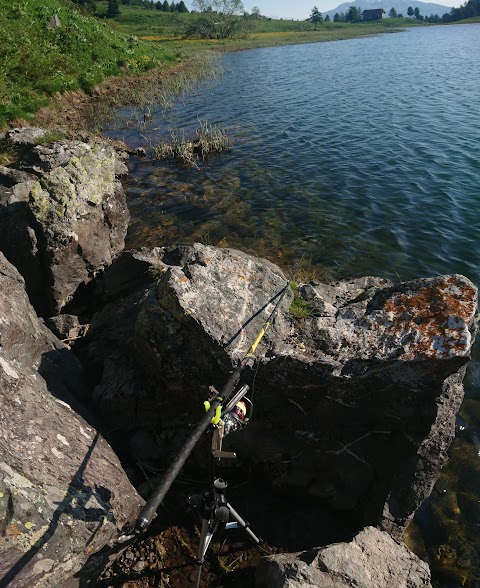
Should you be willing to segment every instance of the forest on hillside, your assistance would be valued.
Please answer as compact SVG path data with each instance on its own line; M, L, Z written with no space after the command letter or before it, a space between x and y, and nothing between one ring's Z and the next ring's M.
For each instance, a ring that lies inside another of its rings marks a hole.
M475 17L480 16L480 0L469 0L465 4L457 8L452 8L450 13L444 14L442 20L445 22L453 22L466 19Z

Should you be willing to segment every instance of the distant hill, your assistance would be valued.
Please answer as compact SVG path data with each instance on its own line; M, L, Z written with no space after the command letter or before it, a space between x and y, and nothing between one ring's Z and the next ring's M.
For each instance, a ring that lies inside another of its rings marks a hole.
M350 6L360 7L363 10L380 8L384 9L387 15L392 7L399 13L406 17L409 5L414 9L418 6L421 16L428 16L437 14L441 17L445 13L450 13L451 7L428 2L422 2L418 0L355 0L352 2L345 2L341 4L335 9L321 13L324 17L328 14L333 21L334 13L346 13Z

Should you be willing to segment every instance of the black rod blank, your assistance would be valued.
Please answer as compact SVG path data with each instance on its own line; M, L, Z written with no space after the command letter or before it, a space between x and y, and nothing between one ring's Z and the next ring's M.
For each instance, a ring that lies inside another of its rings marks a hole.
M222 403L215 399L211 404L211 407L201 420L196 426L192 434L184 445L175 459L171 464L165 474L162 480L139 514L135 525L138 530L146 530L155 516L157 510L190 454L195 446L215 415L217 407Z
M162 480L144 506L136 520L135 527L139 530L146 530L155 516L157 510L190 454L215 415L217 407L223 403L227 404L239 381L241 373L246 366L254 364L254 354L259 343L272 323L275 316L288 288L288 282L274 298L278 298L274 308L257 335L249 350L234 370L218 396L212 402L209 410L197 425L193 432L167 470Z

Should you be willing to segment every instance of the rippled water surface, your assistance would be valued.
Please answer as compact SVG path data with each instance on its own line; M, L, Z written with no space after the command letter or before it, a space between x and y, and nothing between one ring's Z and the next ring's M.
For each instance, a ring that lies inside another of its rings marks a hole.
M186 98L167 118L160 116L153 123L159 130L142 133L153 142L170 128L192 131L205 119L228 129L236 144L230 155L212 159L199 171L179 172L156 163L138 164L130 188L130 204L134 218L129 244L173 242L195 238L214 243L242 246L291 262L303 253L334 277L370 273L404 279L439 273L461 272L480 284L479 257L480 131L480 24L450 27L435 27L365 39L249 51L224 55L225 74L218 84L205 84L196 95ZM145 138L128 133L127 140L145 145Z
M404 280L452 272L463 273L480 287L480 24L424 28L366 39L266 49L227 54L223 58L225 73L218 82L201 84L194 95L184 97L169 115L159 112L142 136L131 130L111 132L135 146L157 141L172 128L193 132L200 118L226 128L236 143L232 151L187 171L149 160L131 160L132 172L128 182L128 197L132 218L128 247L195 241L239 247L269 258L287 268L303 256L323 275L334 278L370 274ZM452 449L453 462L435 488L434 497L422 510L417 521L424 535L416 540L428 552L438 586L480 586L478 529L480 525L480 468L477 463L480 450L480 373L478 359L471 364L458 438Z

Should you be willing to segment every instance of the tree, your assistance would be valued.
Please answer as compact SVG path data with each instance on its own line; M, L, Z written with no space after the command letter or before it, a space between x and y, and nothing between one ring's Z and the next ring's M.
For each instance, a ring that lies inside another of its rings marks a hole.
M361 9L360 7L350 6L348 11L346 15L346 21L349 22L358 22L362 21L362 16Z
M225 39L233 36L243 28L247 24L247 19L241 16L244 12L244 7L241 0L194 0L193 4L195 8L200 14L195 21L191 21L186 32L186 36L195 37Z
M393 18L397 18L398 15L396 9L393 7L392 7L389 12L389 17Z
M417 20L423 20L423 18L420 14L420 11L418 7L417 6L414 10L414 15Z
M163 11L166 12L170 12L170 3L169 5L168 0L164 0L163 5Z
M177 5L177 9L179 13L188 13L189 11L187 7L184 2L184 0L180 0L180 1Z
M411 17L414 15L414 11L412 7L410 5L407 10L407 14L410 18Z
M96 4L94 0L73 0L74 3L80 6L89 12L94 13L96 12Z
M331 20L329 15L327 14L325 17L324 22L330 22Z
M253 6L251 13L251 15L250 15L252 19L257 20L261 19L262 17L260 10L261 9L257 6Z
M171 2L170 7L170 12L174 12L178 9L177 8L174 2Z
M318 7L314 6L311 12L309 19L316 26L319 22L323 22L323 18L321 12L319 12Z
M338 12L336 13L335 14L333 20L335 22L340 22L340 16Z
M107 18L113 18L119 14L120 12L119 7L118 0L108 0L108 7L106 15Z

